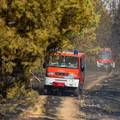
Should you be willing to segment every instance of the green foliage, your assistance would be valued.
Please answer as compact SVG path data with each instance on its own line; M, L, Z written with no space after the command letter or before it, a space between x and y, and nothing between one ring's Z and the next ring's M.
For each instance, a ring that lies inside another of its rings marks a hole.
M76 23L76 27L74 26L73 28L75 29L69 29L65 34L65 35L71 42L74 47L72 48L76 48L80 50L80 51L87 52L89 54L93 53L92 52L92 49L96 49L97 52L98 46L96 42L96 28L97 28L99 24L100 14L98 10L97 12L97 6L99 2L100 1L92 1L86 0L83 2L82 0L82 4L80 1L79 7L81 7L77 10L79 10L77 19L75 18L73 18L79 21L77 25ZM68 49L70 46L72 45L68 46ZM96 54L95 51L94 54ZM80 6L83 5L82 7Z
M7 98L10 99L14 99L18 97L20 97L18 96L22 93L20 93L20 89L18 85L17 84L13 87L8 89L7 94Z
M81 47L81 49L87 49L87 44L91 44L89 46L93 44L92 42L95 40L95 29L97 25L99 20L99 16L96 10L96 6L94 6L94 0L37 0L1 0L0 3L0 55L1 63L0 74L5 77L6 76L16 74L18 79L24 81L22 79L29 76L27 73L37 67L42 65L44 56L54 48L60 48L64 49L65 47L73 44L74 46ZM86 34L91 34L90 36Z

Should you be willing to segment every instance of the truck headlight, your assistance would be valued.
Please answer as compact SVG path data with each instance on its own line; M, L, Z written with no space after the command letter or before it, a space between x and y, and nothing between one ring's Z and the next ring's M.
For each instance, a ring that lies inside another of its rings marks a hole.
M55 73L53 72L48 72L47 75L55 75Z

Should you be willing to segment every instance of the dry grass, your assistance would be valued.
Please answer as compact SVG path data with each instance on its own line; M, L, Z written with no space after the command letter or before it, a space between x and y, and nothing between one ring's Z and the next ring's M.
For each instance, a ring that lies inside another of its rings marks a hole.
M19 90L22 94L18 94L18 90L20 88L17 87L9 89L8 94L8 98L7 100L3 99L0 104L0 118L2 115L3 119L11 118L13 120L12 117L16 116L21 117L21 115L28 116L28 113L26 112L30 112L32 114L30 115L35 114L39 114L39 115L43 113L44 111L44 107L45 97L39 96L38 92L32 90L30 91L25 91L24 87L23 89L22 87L21 90Z

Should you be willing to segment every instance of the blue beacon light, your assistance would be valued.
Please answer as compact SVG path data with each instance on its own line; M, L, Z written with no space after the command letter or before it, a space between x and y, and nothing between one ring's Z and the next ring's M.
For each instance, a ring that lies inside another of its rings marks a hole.
M78 55L79 51L78 50L74 50L74 54L77 55Z

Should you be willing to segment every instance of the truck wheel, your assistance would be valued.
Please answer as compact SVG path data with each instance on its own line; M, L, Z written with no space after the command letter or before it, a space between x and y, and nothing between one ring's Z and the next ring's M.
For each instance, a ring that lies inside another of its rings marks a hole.
M74 91L74 94L77 98L78 97L79 100L81 98L79 97L83 95L83 85L79 85Z
M79 89L80 93L80 95L83 95L83 85L80 85Z
M96 71L101 71L101 69L102 68L98 67L97 66Z
M112 70L110 66L106 67L105 66L105 70L108 75Z
M78 87L74 90L74 94L79 100L80 98L80 85L78 85Z
M48 86L45 86L44 89L44 94L47 95L51 95L52 93L51 87L50 89Z

